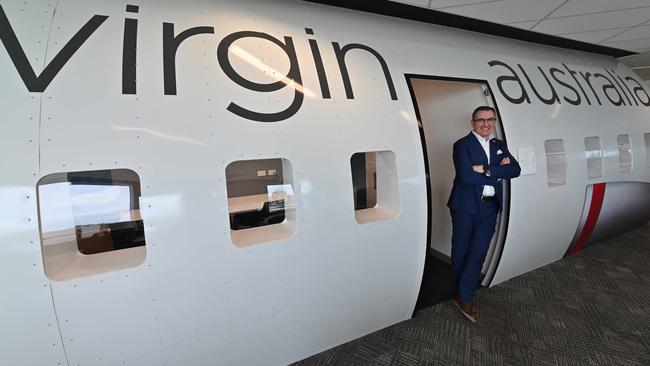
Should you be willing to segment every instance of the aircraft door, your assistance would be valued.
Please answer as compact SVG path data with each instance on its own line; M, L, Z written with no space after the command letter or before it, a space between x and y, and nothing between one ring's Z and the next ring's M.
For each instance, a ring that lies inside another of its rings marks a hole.
M485 81L414 76L408 78L420 125L420 132L427 166L429 190L429 254L438 260L427 260L427 266L442 262L450 264L452 226L449 210L446 205L452 188L455 171L453 164L452 152L454 142L467 134L471 129L470 120L472 111L479 105L495 106L488 86ZM505 206L497 220L497 228L482 270L483 280L482 285L488 286L496 269L506 233L509 201L509 185L503 182ZM497 138L504 140L503 128L498 121L495 133ZM425 268L425 273L438 273L439 271L428 272Z

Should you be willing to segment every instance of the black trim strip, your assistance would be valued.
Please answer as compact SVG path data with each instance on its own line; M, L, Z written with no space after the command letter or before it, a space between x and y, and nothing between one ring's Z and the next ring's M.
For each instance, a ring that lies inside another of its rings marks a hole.
M438 76L415 74L405 74L404 73L418 123L418 128L422 146L426 177L427 203L427 233L425 259L425 268L430 248L431 231L432 203L430 183L430 173L426 141L422 119L413 87L410 79L438 80L443 81L451 81L482 84L487 86L493 104L499 121L503 121L491 87L487 80L454 77ZM511 188L511 184L510 180L506 180L507 189L508 195L507 200L504 196L504 203L507 207L508 215L502 215L502 220L504 220L504 228L503 245L497 247L498 252L493 255L497 255L495 266L493 272L485 274L490 277L487 280L487 286L491 286L496 271L499 267L507 238L511 208L510 202ZM507 144L507 138L502 122L499 126L503 141Z
M495 253L497 256L493 272L488 274L487 284L488 288L492 283L495 274L499 266L506 243L509 226L509 221L511 210L511 180L506 178L505 183L507 187L507 200L504 196L504 203L507 207L507 214L504 218L502 214L501 220L504 220L504 228L503 245L498 247L498 253ZM488 81L484 80L485 84L487 87L496 111L498 120L503 121L492 89ZM503 123L500 123L501 134L504 142L507 147L507 137ZM501 213L505 212L502 208Z
M638 54L634 52L603 46L536 32L457 15L442 12L431 9L404 4L386 0L362 1L327 0L302 0L308 2L344 8L393 17L440 25L502 37L551 46L606 55L616 57L621 57Z

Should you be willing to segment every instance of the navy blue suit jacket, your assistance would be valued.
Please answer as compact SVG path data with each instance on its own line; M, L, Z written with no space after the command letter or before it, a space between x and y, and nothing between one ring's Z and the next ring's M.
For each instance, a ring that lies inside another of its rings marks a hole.
M502 188L500 180L513 178L520 175L520 167L518 163L508 150L504 142L495 138L490 140L490 176L475 172L471 166L476 165L483 165L488 164L488 157L474 134L471 131L468 135L456 141L453 147L453 159L456 173L451 194L447 206L453 209L473 213L478 213L484 184L494 186L497 200L501 208L503 196ZM509 156L511 163L507 165L499 165L501 160Z

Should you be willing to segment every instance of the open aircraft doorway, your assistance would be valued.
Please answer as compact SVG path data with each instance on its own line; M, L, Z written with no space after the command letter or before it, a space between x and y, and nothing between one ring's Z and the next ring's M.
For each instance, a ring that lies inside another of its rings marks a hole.
M449 210L446 205L452 187L455 174L452 153L454 142L467 134L471 129L470 121L472 112L477 106L486 105L496 108L498 120L495 132L497 138L506 141L500 116L487 81L481 80L415 75L406 74L406 77L419 125L427 180L428 198L427 254L421 287L415 311L452 297L455 292L455 285L450 265L452 224ZM504 206L498 216L496 231L491 243L481 274L481 286L489 286L499 263L507 231L510 197L509 180L503 180Z

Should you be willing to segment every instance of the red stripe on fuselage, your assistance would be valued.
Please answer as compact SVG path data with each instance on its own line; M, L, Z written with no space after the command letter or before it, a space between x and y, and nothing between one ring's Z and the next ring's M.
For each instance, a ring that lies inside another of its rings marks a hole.
M586 221L582 231L579 237L571 251L570 254L573 254L583 249L584 246L587 242L595 226L601 210L604 198L606 184L604 183L593 184L592 196L591 203Z

